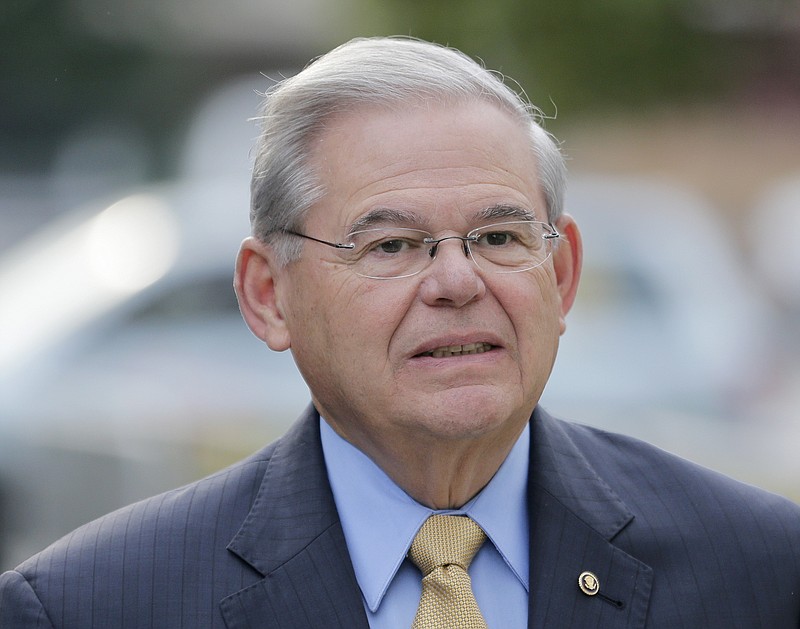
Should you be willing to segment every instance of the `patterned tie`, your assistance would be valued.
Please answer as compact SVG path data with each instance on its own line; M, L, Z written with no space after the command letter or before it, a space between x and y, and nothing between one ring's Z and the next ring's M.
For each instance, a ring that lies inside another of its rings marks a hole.
M471 581L467 571L474 556L487 537L476 523L467 517L440 515L433 515L423 524L412 543L408 556L422 572L422 594L412 629L488 629L471 588Z

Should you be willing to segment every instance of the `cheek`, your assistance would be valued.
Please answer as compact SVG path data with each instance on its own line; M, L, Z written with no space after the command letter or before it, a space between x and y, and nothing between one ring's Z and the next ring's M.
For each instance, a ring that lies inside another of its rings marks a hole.
M547 364L555 354L560 334L560 308L553 273L541 273L536 276L535 280L512 292L507 301L511 319L517 334L522 361L538 366Z
M326 351L330 360L339 360L345 370L353 367L355 363L385 361L388 354L388 347L407 310L414 293L409 290L403 290L402 280L395 280L394 284L384 281L368 280L347 274L342 282L330 281L314 286L320 299L308 300L310 309L306 314L303 329L317 338L316 346L322 351ZM357 353L359 360L353 358Z
M370 361L377 360L383 362L388 361L391 345L400 328L401 328L414 300L414 293L410 290L403 290L402 280L394 280L396 285L374 280L365 280L365 285L348 297L347 306L352 313L345 325L344 334L358 343L360 347L371 355L367 357Z

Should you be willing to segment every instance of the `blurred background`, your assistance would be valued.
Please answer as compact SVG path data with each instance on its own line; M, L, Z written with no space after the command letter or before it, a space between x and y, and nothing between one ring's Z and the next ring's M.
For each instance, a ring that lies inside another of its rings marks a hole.
M248 180L259 92L339 43L358 35L405 34L453 45L518 81L546 118L546 127L562 141L572 171L567 206L583 228L586 251L584 282L543 404L560 416L639 436L693 460L800 501L800 4L795 0L548 0L526 3L509 0L293 0L160 0L7 0L0 5L0 569L8 568L72 528L117 506L204 475L252 452L281 433L308 402L308 393L288 354L273 354L249 334L238 313L231 285L234 255L248 228Z

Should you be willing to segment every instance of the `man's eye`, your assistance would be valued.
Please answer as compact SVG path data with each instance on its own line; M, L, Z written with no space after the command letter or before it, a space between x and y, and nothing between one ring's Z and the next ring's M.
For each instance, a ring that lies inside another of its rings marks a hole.
M390 254L399 253L408 247L409 243L405 240L401 239L391 239L389 240L384 240L379 242L374 248L380 252Z
M484 243L490 246L501 246L509 244L513 241L513 235L507 232L489 232L491 233L484 234L481 239L482 239Z

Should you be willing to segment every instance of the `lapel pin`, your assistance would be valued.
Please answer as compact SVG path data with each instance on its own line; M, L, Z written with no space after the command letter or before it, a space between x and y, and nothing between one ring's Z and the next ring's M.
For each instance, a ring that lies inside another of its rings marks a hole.
M600 588L598 579L597 579L596 575L588 571L583 571L578 578L578 584L581 591L588 596L593 596L598 594Z

